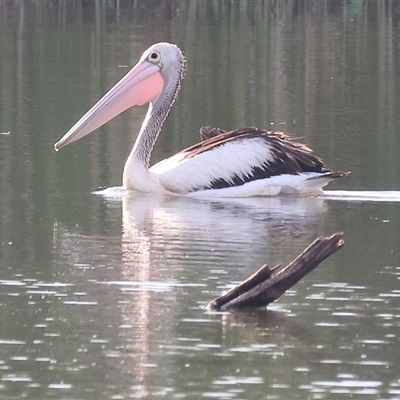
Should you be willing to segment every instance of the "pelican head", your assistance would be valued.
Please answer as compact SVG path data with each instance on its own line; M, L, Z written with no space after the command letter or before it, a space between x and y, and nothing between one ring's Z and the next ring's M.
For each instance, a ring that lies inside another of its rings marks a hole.
M185 59L180 49L174 44L162 42L153 45L146 50L136 65L89 110L53 147L57 151L66 145L76 141L87 135L127 109L136 105L142 105L149 102L155 108L162 108L168 106L167 113L178 93L185 66ZM172 96L172 101L164 103L164 99Z

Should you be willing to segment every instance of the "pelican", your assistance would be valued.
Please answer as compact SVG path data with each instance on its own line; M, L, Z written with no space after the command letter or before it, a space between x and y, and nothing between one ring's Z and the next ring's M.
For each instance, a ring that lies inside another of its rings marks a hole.
M155 44L146 50L136 65L89 110L53 147L57 151L66 145L74 142L87 135L132 106L149 103L149 107L135 143L125 164L123 174L123 188L149 193L157 193L182 195L198 197L237 197L272 196L283 194L314 195L323 193L322 188L333 179L345 176L350 172L334 172L326 168L321 159L312 154L312 150L281 132L266 131L255 128L244 128L226 132L218 128L203 127L201 131L202 141L150 167L150 159L152 150L166 118L178 94L185 69L185 58L181 50L176 45L164 42Z

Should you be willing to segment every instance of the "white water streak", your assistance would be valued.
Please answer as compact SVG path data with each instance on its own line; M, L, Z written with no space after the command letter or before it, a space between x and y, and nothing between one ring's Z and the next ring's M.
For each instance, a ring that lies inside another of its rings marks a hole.
M400 191L358 191L336 190L329 191L324 191L324 195L320 196L320 198L329 200L333 200L353 202L400 202Z

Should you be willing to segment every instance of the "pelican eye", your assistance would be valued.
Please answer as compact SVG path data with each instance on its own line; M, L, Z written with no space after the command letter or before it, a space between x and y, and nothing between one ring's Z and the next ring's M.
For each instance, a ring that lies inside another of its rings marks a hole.
M161 58L161 56L159 52L155 51L153 52L149 55L148 60L153 63L157 63L160 62Z

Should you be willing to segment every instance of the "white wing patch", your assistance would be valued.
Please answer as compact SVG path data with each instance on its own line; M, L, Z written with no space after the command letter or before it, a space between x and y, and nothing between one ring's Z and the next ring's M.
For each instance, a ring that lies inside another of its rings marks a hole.
M184 158L188 155L184 152L179 153L174 156L160 162L152 167L150 171L155 174L159 175L160 183L169 191L186 194L194 190L201 190L210 187L211 183L216 180L221 179L233 184L233 179L235 175L240 178L247 176L251 176L254 167L258 167L274 161L268 144L261 138L246 138L246 140L239 140L231 141L207 151L205 151L193 157Z

